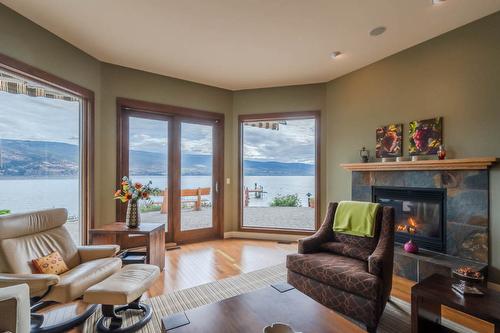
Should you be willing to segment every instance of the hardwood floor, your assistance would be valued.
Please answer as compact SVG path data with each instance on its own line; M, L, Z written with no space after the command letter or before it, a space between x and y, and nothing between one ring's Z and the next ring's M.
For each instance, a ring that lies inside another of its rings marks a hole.
M278 264L283 262L286 254L295 252L298 244L280 244L276 242L254 240L226 239L183 245L177 250L167 251L165 258L165 269L157 283L148 291L148 296L152 297L176 290L183 289L252 271Z
M235 239L226 239L183 245L177 250L167 251L165 257L165 269L158 280L148 291L145 296L152 297L178 290L187 288L278 264L284 262L286 254L297 252L297 243L283 244L271 241L247 240ZM494 332L493 325L448 308L442 308L443 316L478 332ZM392 296L409 302L411 286L415 283L395 276L393 282ZM74 313L76 304L66 308L62 308L59 312ZM73 329L72 333L80 332L80 329Z

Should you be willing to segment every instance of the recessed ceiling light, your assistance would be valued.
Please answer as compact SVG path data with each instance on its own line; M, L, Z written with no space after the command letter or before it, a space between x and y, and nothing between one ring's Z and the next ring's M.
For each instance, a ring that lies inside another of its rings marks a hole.
M371 36L378 36L382 34L387 30L386 27L382 26L378 26L380 27L377 27L371 30L370 33Z
M432 4L435 5L440 4L446 1L447 0L432 0Z
M335 59L342 55L343 54L339 51L334 51L336 52L332 52L330 56L333 59Z

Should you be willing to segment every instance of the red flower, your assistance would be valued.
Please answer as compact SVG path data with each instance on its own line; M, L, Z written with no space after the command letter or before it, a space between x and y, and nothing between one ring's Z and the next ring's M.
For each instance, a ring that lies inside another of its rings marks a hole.
M128 200L132 199L132 194L131 193L127 193L125 197L126 197L127 201Z
M142 184L137 182L137 183L134 184L134 187L138 190L139 190L144 186Z

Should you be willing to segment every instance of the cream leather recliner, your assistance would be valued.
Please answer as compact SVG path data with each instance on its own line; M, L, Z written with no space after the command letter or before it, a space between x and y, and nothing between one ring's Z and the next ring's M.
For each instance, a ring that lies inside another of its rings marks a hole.
M80 324L95 311L96 306L91 306L80 316L68 322L49 327L43 326L43 316L33 313L48 304L53 302L64 303L70 302L82 296L86 289L102 281L120 269L122 265L121 259L115 257L120 247L116 245L76 246L65 226L68 215L66 209L51 209L37 212L0 216L0 288L24 283L28 284L33 305L32 310L32 332L55 332L70 328ZM70 270L60 275L46 274L37 274L32 264L32 260L47 255L58 250Z

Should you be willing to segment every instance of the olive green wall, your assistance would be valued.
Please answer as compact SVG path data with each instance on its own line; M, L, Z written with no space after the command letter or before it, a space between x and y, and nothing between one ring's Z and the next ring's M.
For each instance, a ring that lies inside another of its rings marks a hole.
M96 125L96 130L99 134L96 154L100 157L100 163L96 164L99 176L96 194L101 195L98 200L97 211L100 224L107 224L114 220L115 214L115 202L111 194L116 185L116 98L121 97L190 108L201 110L221 113L225 114L225 137L230 139L231 127L232 92L222 89L127 68L104 63L102 63L102 102L101 106L102 122ZM232 213L231 188L226 184L224 212L226 227L232 225L230 220ZM231 170L231 140L225 139L225 173L229 174Z
M231 137L233 140L232 156L238 156L238 139L239 115L248 114L277 113L299 111L321 111L322 125L320 130L322 142L326 140L326 123L323 118L325 116L325 84L311 84L305 85L260 89L235 91L233 95L233 116ZM238 159L234 158L231 162L232 169L231 178L232 179L231 192L237 194L238 192ZM232 205L235 207L232 217L232 230L238 230L239 221L238 216L238 199L235 195ZM321 208L324 208L324 199L326 195L326 183L322 181L321 192ZM326 162L323 158L321 165L321 175L322 179L326 179ZM321 145L321 156L325 156L325 151L326 145Z
M394 122L404 123L406 135L408 121L438 116L444 116L444 142L452 157L500 156L500 12L411 48L331 82L327 86L328 135L327 140L327 195L329 200L350 199L351 175L340 167L339 163L359 161L359 149L364 145L374 153L375 127ZM490 179L491 193L490 225L491 229L491 276L494 281L500 282L500 168L496 167L492 170ZM404 150L407 150L407 135L404 139Z

